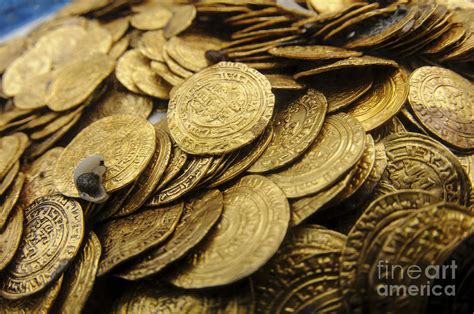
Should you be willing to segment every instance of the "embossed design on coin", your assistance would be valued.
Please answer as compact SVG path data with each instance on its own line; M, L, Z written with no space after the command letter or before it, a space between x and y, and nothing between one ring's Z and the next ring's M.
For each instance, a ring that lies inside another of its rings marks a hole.
M265 76L241 63L222 62L193 75L173 91L170 99L167 118L172 137L184 151L194 154L220 154L234 150L249 143L261 134L268 124L272 116L274 104L274 96L271 92L271 86Z

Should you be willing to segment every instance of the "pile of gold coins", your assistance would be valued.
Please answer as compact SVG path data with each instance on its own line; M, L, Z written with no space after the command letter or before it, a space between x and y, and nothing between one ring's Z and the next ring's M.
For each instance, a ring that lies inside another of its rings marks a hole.
M317 0L76 0L25 36L0 44L0 313L456 313L473 313L474 253L474 4L461 0L401 0L397 1Z

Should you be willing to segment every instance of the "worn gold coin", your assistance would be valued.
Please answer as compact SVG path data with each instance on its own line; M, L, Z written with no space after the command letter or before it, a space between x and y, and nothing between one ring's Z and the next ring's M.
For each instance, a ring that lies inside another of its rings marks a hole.
M251 142L262 133L268 124L272 116L275 98L271 91L271 86L265 76L241 63L221 62L194 75L175 89L171 95L168 109L167 120L172 137L184 151L194 154L222 154L239 148Z
M265 76L269 81L273 90L300 90L305 88L305 85L299 82L298 82L292 77L288 75L280 74L266 74Z
M9 266L3 274L0 289L0 294L5 298L14 300L34 294L40 291L57 279L70 263L78 251L84 234L84 223L82 209L78 202L59 195L52 195L38 198L25 209L24 233L17 253Z
M190 197L185 203L183 214L175 230L168 240L161 245L148 251L142 256L138 257L129 263L124 271L119 272L118 276L125 279L132 280L139 279L157 273L167 266L185 255L205 237L217 221L221 215L223 206L223 194L217 190L209 190Z
M1 180L0 185L0 196L2 196L9 187L10 187L14 180L16 178L20 168L20 162L18 161L14 163L5 175Z
M22 37L16 37L5 42L0 45L0 73L3 73L10 64L12 62L21 55L21 53L25 50L26 46L26 38Z
M102 248L97 236L91 231L85 240L80 252L64 276L64 282L55 305L61 313L73 313L80 314L85 305L94 285L95 280Z
M132 77L135 84L141 92L147 95L161 99L168 99L171 86L168 82L161 77L150 68L148 67L139 67L133 72Z
M19 156L17 156L17 152L20 150L21 144L19 137L12 135L0 137L0 178L4 177L13 165L19 158Z
M181 6L174 7L172 11L173 15L167 24L164 29L164 36L168 39L179 34L184 31L189 27L190 27L193 22L195 18L197 13L196 8L192 5L183 5Z
M4 227L0 233L0 270L3 270L13 258L19 246L20 242L23 232L23 226L24 216L23 209L17 206L13 210L8 219Z
M14 181L4 194L0 199L0 230L4 228L10 214L18 200L24 183L24 177L23 173L19 173L16 177Z
M268 51L271 55L279 57L302 60L319 60L338 59L342 59L352 57L358 57L362 55L362 52L348 50L341 48L331 46L315 45L309 46L287 46L277 47L273 48Z
M409 101L414 113L423 126L436 136L449 145L457 149L470 150L474 149L474 89L473 84L458 74L450 70L444 68L427 66L419 68L412 73L410 77L410 86Z
M41 108L47 106L47 98L49 91L50 86L55 79L59 72L57 71L51 71L34 77L26 82L25 82L24 86L21 91L14 96L14 102L16 107L22 109L26 109L28 110Z
M250 168L248 172L264 172L280 168L289 164L304 153L311 145L314 141L322 127L327 111L327 102L323 94L313 89L309 89L306 93L298 98L283 109L277 112L272 123L274 130L274 135L270 144L261 156Z
M391 72L379 73L376 77L375 82L368 92L352 104L351 108L347 112L361 122L366 131L373 130L389 120L400 110L407 100L408 92L408 83L405 74L400 70L396 70Z
M170 160L171 152L171 140L166 132L156 127L156 141L157 143L156 150L148 166L136 181L130 194L125 201L118 212L113 216L125 216L138 210L147 200L155 190L161 180Z
M266 263L277 250L285 236L289 220L289 205L282 191L271 181L261 176L251 175L244 177L224 192L224 207L221 219L215 228L199 246L193 254L189 256L169 279L174 285L185 288L199 288L223 285L235 282L253 273Z
M151 61L151 69L166 81L173 86L179 85L183 83L184 82L184 78L178 75L171 71L171 70L166 63L152 60L154 61Z
M183 209L183 203L179 203L167 207L148 209L129 216L108 222L99 229L97 234L101 242L103 250L100 261L97 275L101 276L113 269L115 267L129 259L136 256L166 240L173 232L181 216Z
M139 50L131 49L122 55L117 62L115 73L117 80L129 90L135 93L141 94L141 90L137 87L133 78L133 73L139 68L148 68L150 65L150 61L146 57L141 54Z
M167 9L163 7L157 7L153 9L133 15L130 19L130 23L134 28L142 30L153 30L160 29L164 28L172 17L172 12Z
M278 185L284 191L286 196L290 198L295 198L317 193L332 185L359 161L363 153L365 142L365 133L360 123L353 118L342 113L328 117L316 139L301 157L301 158L291 165L267 176Z
M163 49L166 42L166 38L165 38L162 30L153 31L145 32L141 37L138 43L137 49L145 56L152 60L164 62L163 55Z
M99 155L103 157L107 169L103 183L106 191L111 192L121 188L136 180L146 167L153 155L156 143L155 131L152 125L143 118L127 115L114 115L95 122L80 132L68 145L58 160L53 173L55 186L62 194L73 197L79 196L74 180L74 170L81 159L94 155Z
M49 108L54 111L64 111L76 107L87 99L94 91L97 87L113 70L116 62L111 58L103 54L94 54L91 57L72 62L61 68L51 86L47 98L47 103Z

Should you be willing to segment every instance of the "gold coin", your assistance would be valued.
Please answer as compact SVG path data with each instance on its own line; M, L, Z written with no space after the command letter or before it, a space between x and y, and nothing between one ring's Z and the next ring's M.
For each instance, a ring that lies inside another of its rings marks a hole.
M102 54L95 54L88 58L72 62L66 65L59 70L56 78L51 85L47 99L47 103L49 108L54 111L64 111L76 107L87 99L97 87L113 70L116 62L111 58Z
M239 148L251 142L262 133L268 124L272 116L275 98L271 91L270 83L262 74L240 63L221 62L194 75L174 90L170 98L167 117L168 123L172 137L184 151L194 154L222 154Z
M7 221L10 214L18 200L24 183L24 177L23 173L19 173L12 184L7 190L0 200L0 231L4 227Z
M273 55L279 57L302 60L321 60L338 59L342 59L352 57L357 57L362 56L362 52L348 50L341 48L331 46L315 45L309 46L285 46L272 48L267 52Z
M118 274L119 277L129 280L136 280L157 273L167 266L185 255L205 237L217 221L221 215L223 204L223 195L217 190L209 190L189 198L186 202L184 208L184 212L175 230L168 240L161 245L146 252L144 255L137 258L127 265L126 269Z
M119 211L126 200L131 193L137 181L136 181L131 184L114 193L105 203L101 204L96 204L98 205L95 209L92 215L92 220L96 222L100 222L105 221L112 217Z
M190 34L177 37L173 37L166 43L165 48L170 57L183 67L190 71L197 72L209 66L209 62L205 55L206 51L211 50L219 50L221 45L221 41L214 37L203 35L205 34Z
M151 61L151 69L154 71L161 77L166 81L173 86L179 85L184 82L184 78L180 77L170 70L166 63L162 62L155 61Z
M73 263L64 276L64 280L59 297L55 305L60 313L81 313L90 294L93 288L101 252L101 245L96 235L91 231L88 235L82 248L81 251Z
M354 69L370 67L377 66L381 67L385 67L398 68L398 64L392 60L369 56L363 56L359 57L351 57L325 65L315 68L297 73L294 76L296 79L304 77L311 76L332 71L349 68Z
M97 154L103 157L107 169L103 183L107 192L111 192L121 188L136 180L146 167L153 155L156 142L155 131L152 125L143 118L127 115L114 115L95 122L80 132L68 145L58 160L53 173L55 187L63 194L72 197L79 197L74 180L74 170L81 159Z
M108 55L114 59L114 60L118 60L125 52L130 45L131 37L130 35L126 35L121 39L113 44L109 51Z
M15 135L8 135L0 138L0 178L3 178L18 159L17 152L19 151L21 143L20 138Z
M132 73L132 78L135 84L141 92L147 95L158 98L163 99L169 99L169 94L171 87L169 83L157 74L149 67L139 67Z
M130 19L130 24L135 28L141 30L151 30L162 29L167 25L170 20L172 16L172 12L165 8L161 7L157 7L153 9L133 15Z
M314 141L322 127L324 122L327 110L327 103L323 94L313 89L309 89L306 93L301 96L287 106L279 111L277 111L272 123L274 130L274 135L268 147L256 162L250 167L249 172L255 172L259 173L277 169L289 164L303 154Z
M0 234L0 270L2 270L7 266L14 256L19 246L23 231L23 224L24 216L23 209L17 205L13 210Z
M324 94L328 103L328 112L334 112L347 106L363 96L372 86L374 78L373 73L371 69L362 69L358 70L350 69L344 69L309 78L309 85Z
M100 261L97 275L101 276L113 269L115 267L129 259L136 256L166 240L174 231L183 211L183 203L165 207L148 209L126 217L111 221L99 228L98 232L98 236L101 242L103 250Z
M188 155L181 150L175 143L173 143L171 155L168 166L165 171L161 180L155 190L157 192L161 191L170 181L174 179L185 165L188 159Z
M266 74L265 76L269 81L273 90L300 90L305 88L306 87L302 83L298 82L290 76L281 74Z
M410 86L409 101L415 115L428 130L447 144L455 148L466 150L474 149L474 92L473 85L466 79L450 70L439 67L426 67L419 68L412 73L410 77Z
M44 107L47 105L47 100L48 90L50 86L55 79L59 71L51 71L34 77L29 80L24 84L24 88L18 93L14 97L14 102L16 107L22 109L36 109Z
M191 158L183 168L180 175L172 180L159 192L147 201L146 206L156 206L169 203L178 199L193 189L205 176L214 159L211 157L202 157L196 156Z
M269 126L261 136L256 141L249 144L241 149L237 152L234 152L237 156L235 160L233 160L229 167L225 169L225 171L219 174L215 177L209 182L208 187L214 187L220 185L233 179L246 170L260 158L260 157L269 146L274 135L273 127Z
M16 178L20 168L20 163L18 160L8 171L5 176L1 179L0 186L0 197L4 194L6 190L10 187L15 178Z
M138 210L147 200L152 194L154 192L164 173L170 160L171 152L171 140L166 132L156 127L156 139L157 145L156 150L150 162L147 167L137 180L133 187L133 190L121 207L119 211L114 215L115 217L128 215Z
M82 114L84 107L80 105L80 107L71 110L63 113L63 114L46 125L37 129L29 134L29 137L33 140L39 140L48 136L56 132L57 130L66 125L70 122L73 121L76 116L80 116Z
M8 66L17 58L19 57L26 47L26 38L22 37L16 37L7 41L0 46L0 73L3 73Z
M179 34L189 28L193 22L195 18L197 13L196 8L192 5L182 5L180 6L174 7L172 11L173 15L167 24L164 29L164 36L168 39Z
M37 199L25 209L25 221L24 234L18 252L3 274L0 289L0 294L5 298L14 300L34 294L42 290L49 284L57 279L67 267L78 252L84 234L84 225L82 209L79 203L71 199L67 199L60 195L51 195Z
M375 142L377 143L382 141L387 137L393 134L399 133L398 134L407 132L406 128L405 127L401 121L396 116L391 119L379 127L371 131L371 135L373 136Z
M403 189L421 189L429 191L441 199L445 199L446 201L465 205L469 204L470 189L469 180L459 161L447 148L430 138L421 134L408 132L403 134L396 134L388 137L383 141L388 159L388 164L376 190L378 195L387 193Z
M115 70L115 74L119 82L132 92L140 94L141 92L138 86L137 87L133 78L133 73L139 68L149 68L150 64L149 60L145 57L136 49L133 49L128 51L121 56L117 62Z
M408 84L407 79L403 71L396 70L391 72L379 73L371 89L364 95L352 104L348 112L352 116L359 120L366 131L373 130L389 120L400 110L407 100L408 92Z
M0 308L2 309L2 313L8 314L29 313L47 313L51 310L56 299L60 291L63 279L62 275L52 286L34 295L29 297L16 300L11 300L0 297Z
M102 24L100 25L104 28L111 34L113 42L116 42L120 40L124 35L127 31L129 27L129 17L120 17L122 18L117 18Z
M363 153L365 142L365 133L359 122L353 118L342 113L328 117L316 139L298 161L278 172L270 174L268 177L278 185L284 191L286 196L290 198L296 198L316 193L325 189L333 184L359 161Z
M191 77L193 74L193 72L188 70L179 64L169 56L167 49L168 45L169 47L169 42L167 42L162 52L163 56L163 60L164 59L166 64L172 72L181 77L185 79Z
M141 37L138 43L138 47L137 47L142 54L150 59L155 61L164 62L163 56L162 52L166 42L166 38L165 38L162 30L158 30L156 31L149 31L144 33Z
M330 187L313 195L307 196L301 198L290 200L291 216L290 225L295 226L301 224L302 222L313 214L320 210L323 210L332 200L338 196L338 194L346 188L355 172L351 171L346 175L339 181Z
M261 176L251 175L244 177L224 192L224 207L221 220L195 252L185 260L176 273L172 274L169 279L174 285L185 288L198 288L218 286L233 283L253 273L266 263L277 250L285 236L289 220L289 205L282 191L271 181Z

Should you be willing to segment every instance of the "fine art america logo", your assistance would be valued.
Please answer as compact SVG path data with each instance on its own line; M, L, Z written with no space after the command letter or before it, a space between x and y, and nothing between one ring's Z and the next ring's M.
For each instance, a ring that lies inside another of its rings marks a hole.
M450 264L444 265L430 265L423 267L416 265L403 265L390 264L383 260L379 260L377 266L377 277L380 283L376 288L377 292L380 296L439 296L443 295L450 296L455 296L456 292L455 285L451 285L433 284L433 282L441 282L438 280L445 280L453 282L456 277L456 272L457 266L454 260Z

